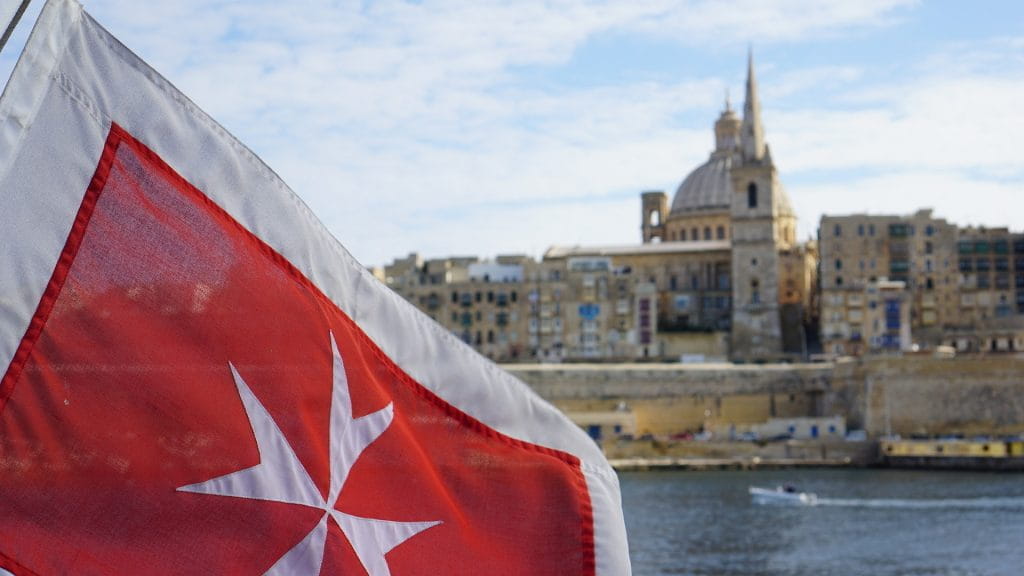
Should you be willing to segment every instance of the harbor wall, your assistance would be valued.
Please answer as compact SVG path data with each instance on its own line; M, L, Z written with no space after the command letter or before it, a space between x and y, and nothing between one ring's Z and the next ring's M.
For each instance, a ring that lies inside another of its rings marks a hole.
M828 388L832 367L824 364L801 365L661 364L563 364L559 365L512 365L504 367L528 384L543 397L564 411L576 413L628 410L635 415L637 435L669 435L738 426L740 431L775 417L799 417L817 414L823 395Z
M829 393L823 396L823 410L846 414L848 421L876 436L895 434L905 437L955 435L965 436L988 435L1006 436L1024 434L1024 358L1013 356L977 356L940 359L923 356L873 358L862 361L836 364Z
M871 435L1024 435L1024 358L1002 355L941 359L920 355L849 360L832 363L780 365L686 364L613 364L511 365L505 367L556 406L570 412L629 410L635 417L637 434L672 435L701 430L720 430L731 427L741 431L772 418L844 416L849 430L864 429Z

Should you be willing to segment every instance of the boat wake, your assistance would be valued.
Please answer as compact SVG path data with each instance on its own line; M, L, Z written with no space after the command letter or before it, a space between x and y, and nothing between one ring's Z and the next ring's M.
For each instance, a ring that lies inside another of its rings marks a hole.
M918 509L1024 509L1024 497L1005 497L958 499L855 499L825 498L819 497L816 502L816 506L826 506L851 508Z

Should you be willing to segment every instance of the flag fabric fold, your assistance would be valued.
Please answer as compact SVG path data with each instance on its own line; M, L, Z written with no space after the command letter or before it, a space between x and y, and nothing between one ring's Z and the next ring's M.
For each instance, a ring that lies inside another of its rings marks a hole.
M629 574L629 563L617 478L594 443L554 408L379 283L345 251L296 195L257 157L100 26L72 0L52 0L46 3L0 101L0 362L0 568L15 574L196 574Z

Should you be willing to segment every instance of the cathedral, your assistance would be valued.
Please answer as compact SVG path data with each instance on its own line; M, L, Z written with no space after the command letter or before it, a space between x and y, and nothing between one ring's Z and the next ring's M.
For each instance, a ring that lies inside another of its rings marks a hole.
M744 362L779 361L807 356L807 335L818 332L812 328L817 264L814 246L796 243L796 219L766 142L753 63L750 58L742 118L727 104L714 126L714 148L709 159L684 178L671 202L664 191L642 192L642 242L624 245L550 247L539 261L524 255L505 255L488 262L472 258L446 258L423 261L416 253L397 261L379 273L382 280L476 350L498 361L628 361L642 359L677 361L729 360Z
M719 266L721 277L714 280L719 290L728 287L730 298L728 329L730 333L729 357L741 361L776 359L806 352L805 325L809 320L815 263L813 248L796 243L796 217L782 184L765 137L752 54L749 59L742 119L738 117L728 102L714 125L715 147L708 160L689 173L680 184L670 205L664 192L646 192L641 195L643 243L687 243L706 246L709 251L721 252L725 244L729 277L724 276L725 266ZM705 299L697 299L698 317L707 310L699 310ZM700 280L691 284L699 289Z

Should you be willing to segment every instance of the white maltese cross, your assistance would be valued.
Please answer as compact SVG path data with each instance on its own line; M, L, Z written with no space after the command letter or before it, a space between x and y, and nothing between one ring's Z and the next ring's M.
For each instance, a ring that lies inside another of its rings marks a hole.
M438 521L418 522L401 522L352 516L334 508L351 470L365 449L389 427L393 418L393 407L391 403L376 412L354 419L352 415L351 398L343 362L333 335L330 334L333 356L333 385L330 418L330 491L326 501L273 419L253 393L233 365L229 365L255 437L260 458L258 465L199 483L178 487L178 491L282 502L322 509L324 514L314 529L296 544L267 571L267 575L319 575L323 559L329 519L333 518L349 542L369 576L390 576L385 556L390 550L422 531L442 523Z

